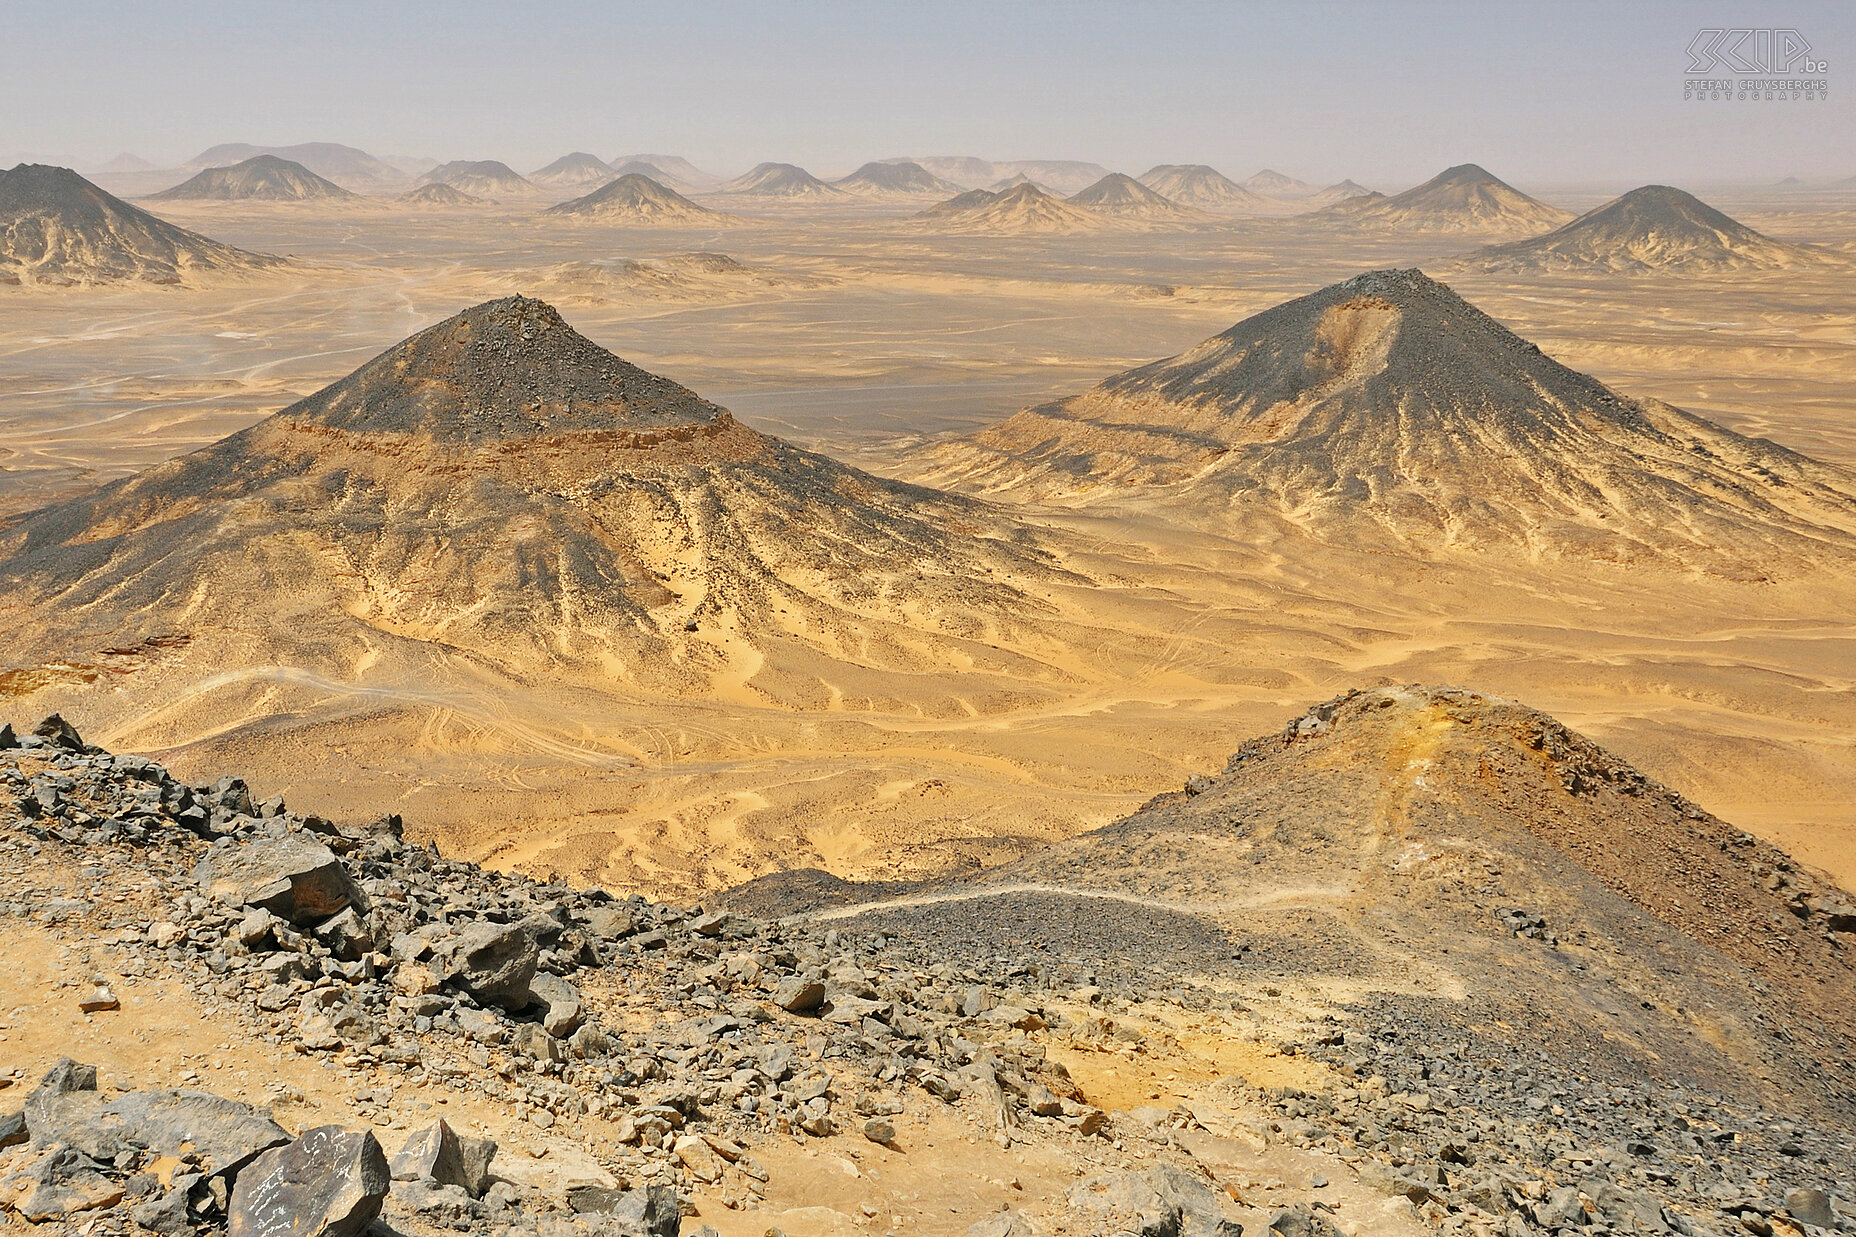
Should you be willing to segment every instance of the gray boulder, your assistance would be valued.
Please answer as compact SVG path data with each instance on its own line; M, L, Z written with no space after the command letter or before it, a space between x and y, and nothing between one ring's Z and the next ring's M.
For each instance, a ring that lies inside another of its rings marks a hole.
M360 1237L378 1216L392 1183L385 1155L371 1133L345 1131L335 1125L312 1128L296 1140L263 1153L239 1174L228 1208L228 1237Z
M512 1012L523 1009L531 1002L531 988L539 960L539 948L532 934L522 925L501 925L475 920L433 946L431 965L442 981L463 989L478 1000L494 1004Z
M154 1090L128 1093L61 1131L59 1139L105 1161L136 1145L162 1156L177 1156L191 1151L208 1175L230 1178L260 1153L288 1142L291 1135L266 1115L244 1103L197 1091Z
M42 720L35 728L33 733L39 737L58 747L74 752L83 753L89 749L77 730L57 713L52 713Z
M1795 1218L1813 1226L1826 1229L1832 1227L1834 1220L1829 1197L1825 1191L1809 1188L1798 1188L1788 1191L1785 1197L1786 1209Z
M0 1179L0 1200L33 1224L58 1219L83 1211L112 1207L123 1199L124 1188L104 1174L102 1166L76 1148L54 1145Z
M1270 1219L1269 1228L1276 1237L1334 1237L1337 1232L1332 1225L1305 1204L1298 1204L1291 1207L1280 1209Z
M1150 1173L1148 1179L1165 1205L1180 1213L1180 1231L1184 1237L1241 1237L1243 1230L1242 1224L1225 1217L1216 1192L1202 1180L1172 1165L1162 1164Z
M570 1187L567 1194L569 1204L577 1213L609 1217L624 1231L637 1237L677 1237L682 1222L678 1194L672 1187L652 1185L641 1189L625 1190L599 1186Z
M826 993L825 985L821 982L793 977L781 981L770 998L775 1005L789 1012L802 1014L816 1011L824 1004Z
M189 1214L187 1190L176 1188L146 1199L131 1208L131 1216L138 1228L170 1237L181 1237L193 1231Z
M498 1149L496 1142L487 1138L458 1135L459 1159L462 1172L461 1185L474 1197L482 1197L492 1184L491 1166Z
M391 1161L391 1175L395 1181L431 1180L442 1186L459 1186L473 1197L481 1197L489 1183L489 1167L498 1147L492 1140L458 1136L446 1122L441 1121L413 1134Z
M545 972L535 975L530 984L530 990L533 1001L544 1006L542 1026L553 1037L568 1038L576 1032L585 1020L581 994L575 986L563 978Z
M365 913L367 899L332 850L301 835L293 834L278 838L268 837L214 846L200 861L193 874L203 893L229 904L262 908L300 927L326 921L351 906Z
M376 947L375 937L365 918L351 905L320 925L315 931L335 957L343 961L356 961Z
M1134 1173L1123 1172L1099 1175L1079 1182L1068 1191L1066 1199L1072 1213L1080 1218L1087 1218L1093 1227L1101 1231L1132 1234L1136 1237L1181 1237L1181 1212L1179 1207L1162 1196L1148 1180Z

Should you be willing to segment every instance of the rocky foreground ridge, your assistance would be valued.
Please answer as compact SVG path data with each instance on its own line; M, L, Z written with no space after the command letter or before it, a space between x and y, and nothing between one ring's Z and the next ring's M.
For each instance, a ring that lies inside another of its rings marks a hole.
M267 1103L226 1099L193 1068L178 1089L139 1089L79 1061L57 1061L38 1082L19 1064L0 1071L0 1099L31 1086L22 1108L0 1117L0 1207L16 1219L87 1233L669 1233L706 1224L723 1233L930 1232L1183 1235L1417 1233L1429 1227L1481 1235L1656 1233L1806 1237L1818 1230L1853 1231L1851 1132L1832 1121L1777 1114L1698 1087L1588 1079L1579 1061L1504 1055L1466 1037L1439 1043L1421 1022L1361 1015L1267 1035L1254 1015L1269 993L1214 988L1165 965L1167 941L1129 935L1095 964L1034 939L1012 954L965 956L924 937L834 928L824 912L762 919L709 907L676 907L484 870L408 841L396 816L340 825L256 797L239 778L189 787L146 758L102 752L55 715L26 736L0 727L0 930L18 967L31 951L68 954L82 977L34 995L37 1009L74 1003L112 1045L135 1045L130 987L172 979L192 990ZM1107 1062L1088 1077L1155 1077L1174 1060L1188 1024L1251 1046L1260 1068L1293 1061L1300 1085L1271 1087L1226 1074L1174 1105L1097 1104L1062 1061ZM341 1093L342 1121L292 1129L289 1112L306 1108L292 1068ZM799 1206L822 1173L865 1193L861 1204ZM924 1176L966 1154L983 1189L961 1194ZM548 1147L580 1175L538 1184ZM465 1131L465 1113L489 1114L497 1140ZM12 1009L10 1031L27 1032L33 1014ZM1543 935L1524 914L1509 930Z

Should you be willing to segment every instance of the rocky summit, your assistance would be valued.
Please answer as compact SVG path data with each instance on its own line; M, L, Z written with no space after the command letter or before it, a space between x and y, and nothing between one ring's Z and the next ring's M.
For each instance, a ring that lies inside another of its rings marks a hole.
M1738 578L1797 573L1803 565L1856 551L1856 475L1654 401L1632 400L1557 362L1419 270L1384 270L1366 273L1255 315L1188 351L1111 377L1086 394L1028 410L977 435L936 445L927 479L964 488L1100 495L1131 486L1172 487L1191 520L1202 522L1282 521L1335 542L1414 553L1497 548L1535 558L1573 557L1697 569Z
M71 1020L61 1048L128 1044L137 1018L163 1016L172 1044L138 1048L138 1075L180 1049L179 1087L145 1086L116 1066L70 1058L3 1075L22 1106L0 1121L0 1207L26 1220L102 1232L361 1233L377 1215L401 1233L633 1234L855 1231L858 1215L897 1228L989 1235L1452 1233L1754 1235L1856 1230L1847 1199L1856 1093L1845 1075L1856 906L1809 871L1707 815L1540 713L1468 692L1409 687L1351 693L1318 706L1122 822L972 879L869 888L796 874L756 882L705 906L675 906L488 871L411 842L397 816L342 823L296 812L233 777L187 786L150 761L93 747L62 717L0 734L0 905L34 943L28 970L55 965L70 981L38 992L37 1027ZM186 1051L202 1034L240 1044L230 1060ZM1827 1076L1780 1068L1796 1055L1831 1063Z

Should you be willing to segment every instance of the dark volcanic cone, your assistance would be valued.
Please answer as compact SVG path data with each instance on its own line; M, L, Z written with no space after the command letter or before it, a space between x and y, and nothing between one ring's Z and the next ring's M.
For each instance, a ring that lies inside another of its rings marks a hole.
M1047 194L1028 181L1002 191L974 190L931 208L917 217L934 222L939 229L994 235L1089 232L1115 226L1130 226L1112 218L1081 208Z
M447 184L435 183L422 186L398 196L395 200L403 204L422 206L457 206L481 204L481 199Z
M575 152L564 156L529 174L527 178L531 183L559 189L573 189L586 190L608 182L615 176L615 169L602 160L586 152Z
M1370 227L1412 231L1527 234L1545 231L1571 219L1570 213L1530 198L1473 163L1450 168L1423 184L1392 197L1353 196L1309 216L1316 220L1350 221Z
M549 208L546 214L610 222L663 225L703 225L724 221L730 217L701 206L647 176L633 173L619 177L589 194Z
M1271 198L1290 200L1306 197L1316 192L1315 186L1270 169L1264 169L1242 182L1241 187L1251 192Z
M760 164L744 175L722 186L718 192L741 196L786 199L830 199L844 196L841 191L819 180L804 169L790 164L768 162Z
M430 170L419 178L418 185L445 184L478 197L522 195L536 192L536 186L499 161L460 161L447 162Z
M149 200L261 200L265 201L356 200L358 196L296 162L270 155L260 155L231 166L206 169L179 185L151 196Z
M1083 494L1132 485L1172 487L1200 521L1279 518L1336 543L1427 552L1458 548L1679 564L1745 577L1792 573L1822 553L1844 560L1856 547L1856 476L1657 402L1631 400L1556 362L1418 270L1372 272L1260 313L1185 353L1114 376L1083 395L1029 410L977 435L939 446L935 479L981 489Z
M166 222L108 194L67 168L22 164L0 174L0 284L87 284L137 280L171 285L205 272L245 272L282 265L283 259L236 249Z
M1070 204L1107 214L1130 218L1157 220L1189 220L1203 217L1196 211L1183 207L1133 178L1119 173L1112 173L1066 199Z
M891 672L935 664L905 615L930 614L935 640L972 637L1032 602L994 579L1046 570L983 504L873 477L754 431L684 387L631 365L575 333L547 304L518 297L480 305L406 340L340 381L232 437L78 499L0 524L0 586L14 631L31 630L13 656L98 647L179 629L219 641L222 668L278 662L346 673L361 647L387 641L466 651L510 667L573 667L666 692L708 691L711 675L738 664L774 697L824 689L786 677L790 662L824 664L828 654Z
M918 164L907 161L895 163L870 162L850 175L832 183L833 187L848 192L871 197L937 197L961 193L961 186L932 174Z
M1503 271L1597 270L1634 273L1655 270L1708 271L1755 269L1788 269L1835 260L1825 251L1778 242L1746 226L1679 189L1655 185L1638 188L1545 235L1483 249L1466 261L1479 269Z
M1238 211L1253 210L1270 206L1269 200L1232 181L1207 165L1158 165L1139 178L1142 184L1175 203L1207 210Z

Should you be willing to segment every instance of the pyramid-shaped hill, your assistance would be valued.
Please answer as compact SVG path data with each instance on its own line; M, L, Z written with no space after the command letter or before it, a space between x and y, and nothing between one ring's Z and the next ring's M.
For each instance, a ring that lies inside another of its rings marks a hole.
M1243 188L1258 195L1280 200L1293 200L1306 197L1316 192L1317 187L1271 169L1263 169L1241 183Z
M1005 582L1057 578L1018 527L984 504L874 477L754 431L686 388L627 363L577 334L545 303L518 297L479 305L404 341L331 386L222 441L76 499L0 523L0 582L23 637L9 656L44 660L174 630L192 633L202 665L224 674L251 665L314 667L329 678L351 674L362 647L398 649L399 665L449 649L525 673L564 672L645 691L703 695L729 674L755 679L755 692L793 704L823 703L822 665L850 702L958 661L997 668L1008 656L985 644L977 655L931 651L1031 623L1040 605Z
M621 176L586 195L551 207L544 213L553 216L602 222L660 226L705 226L727 221L731 216L701 206L648 176L634 173Z
M259 155L230 166L206 169L179 185L151 196L149 200L356 201L358 196L298 163L272 155Z
M1204 210L1238 212L1255 211L1271 207L1271 201L1245 188L1206 165L1158 165L1138 178L1142 184L1175 203Z
M445 184L480 198L534 194L538 188L505 164L497 160L475 161L460 160L446 163L427 171L419 178L418 185Z
M1413 189L1385 198L1356 195L1310 214L1309 219L1343 222L1376 229L1427 232L1455 232L1520 235L1538 233L1560 226L1572 217L1569 213L1525 195L1475 164L1453 166Z
M1065 199L1069 204L1104 214L1133 219L1187 222L1203 218L1202 213L1180 205L1131 177L1120 173L1112 173Z
M1513 1055L1614 1081L1640 1077L1851 1115L1856 1095L1856 896L1689 802L1548 715L1520 704L1463 690L1408 686L1347 692L1238 747L1225 767L1155 799L1130 817L971 877L915 889L829 889L832 925L850 933L919 941L941 958L992 958L1031 926L1051 962L1096 961L1106 990L1141 980L1142 965L1171 970L1213 991L1256 991L1267 983L1312 1024L1328 1013L1419 1026L1439 1043L1476 1038L1491 1056ZM793 878L772 877L724 897L748 912L794 914Z
M533 184L559 190L586 191L605 183L614 177L615 169L597 157L585 152L574 152L553 161L547 165L530 173L526 179Z
M166 222L105 192L68 168L22 164L0 173L0 284L61 286L136 281L175 285L207 276L241 274L281 266L284 260L235 248Z
M703 171L681 156L646 153L635 153L614 158L607 161L618 175L639 171L659 181L685 191L697 191L720 184L724 178Z
M817 178L803 168L790 164L767 162L758 165L742 176L721 186L718 192L744 197L791 200L845 200L848 195Z
M1775 241L1677 188L1654 185L1638 188L1544 235L1484 249L1466 259L1469 266L1492 271L1600 271L1634 273L1662 270L1693 272L1749 270L1781 270L1820 265L1835 258L1825 250Z
M1310 195L1306 200L1313 205L1324 206L1359 198L1375 196L1374 192L1348 178Z
M961 193L961 186L935 175L915 162L868 162L848 176L830 183L836 188L846 192L873 198L944 198Z
M408 206L445 207L464 206L481 204L483 200L447 184L431 183L397 196L394 200Z
M930 208L916 217L929 222L938 230L985 235L1078 234L1131 226L1128 221L1090 211L1048 194L1026 181L1003 191L973 190Z
M1794 574L1825 555L1845 562L1856 547L1856 475L1654 401L1633 401L1554 360L1418 270L1367 273L1255 315L1184 353L1113 376L1083 395L1028 410L972 437L948 440L930 449L928 479L962 488L1091 499L1157 486L1199 522L1281 521L1341 545L1427 554L1458 549L1537 557L1571 556L1697 568L1741 578Z

